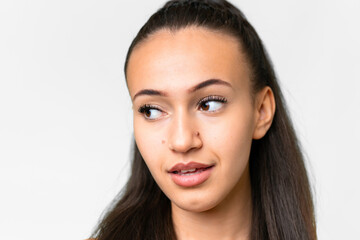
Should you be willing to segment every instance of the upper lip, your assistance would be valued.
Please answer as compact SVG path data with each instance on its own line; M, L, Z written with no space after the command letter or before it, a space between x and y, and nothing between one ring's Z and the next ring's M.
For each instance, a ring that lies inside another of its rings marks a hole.
M197 169L204 168L208 168L213 166L214 165L205 164L194 162L190 162L188 163L179 163L173 166L168 172L178 172L182 170Z

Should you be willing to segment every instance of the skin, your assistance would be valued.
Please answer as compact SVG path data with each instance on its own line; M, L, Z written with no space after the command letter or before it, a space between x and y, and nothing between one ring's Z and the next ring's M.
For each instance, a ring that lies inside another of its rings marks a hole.
M253 96L251 94L250 71L247 61L236 38L226 34L199 27L188 27L174 32L167 30L160 30L136 47L130 57L127 72L127 83L133 103L134 115L134 135L139 149L152 175L159 186L171 201L173 222L178 239L249 239L251 226L251 190L249 172L249 157L252 140L262 138L270 127L275 111L275 102L271 89L266 87ZM180 187L173 182L168 172L171 167L178 163L186 163L191 161L214 165L210 177L203 183L194 187ZM229 84L210 84L194 91L194 86L210 79L218 79ZM226 100L225 104L214 99L198 105L199 101L209 96L216 96ZM157 90L157 94L142 94L138 94L145 89ZM138 109L145 104L151 105L147 112L140 113Z

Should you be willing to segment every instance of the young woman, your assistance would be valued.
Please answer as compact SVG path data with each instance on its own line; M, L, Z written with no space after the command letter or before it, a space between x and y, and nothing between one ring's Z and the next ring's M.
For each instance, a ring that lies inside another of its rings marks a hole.
M176 0L168 2L147 21L131 44L125 63L125 75L134 110L134 153L131 176L126 186L102 220L92 237L99 240L142 239L179 239L252 239L256 240L301 239L316 239L314 211L309 183L301 152L291 123L270 61L259 37L242 13L227 1L195 0Z

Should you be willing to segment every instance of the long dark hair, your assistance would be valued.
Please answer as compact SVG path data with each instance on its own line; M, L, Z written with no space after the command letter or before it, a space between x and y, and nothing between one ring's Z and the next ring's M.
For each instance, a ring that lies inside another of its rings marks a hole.
M251 77L253 94L267 86L272 89L276 103L276 110L272 124L266 135L261 140L253 140L249 161L252 198L252 222L251 239L256 240L302 239L313 240L317 238L313 203L311 191L302 153L291 122L288 115L281 91L278 85L272 65L261 40L254 29L246 19L241 11L225 0L176 0L168 2L152 16L140 30L129 48L125 64L125 76L129 58L134 48L158 30L167 29L174 31L190 26L196 26L218 31L234 36L239 41L251 67ZM170 201L159 188L150 173L134 141L133 146L133 154L131 175L124 189L114 201L96 229L92 237L102 240L145 240L163 240L176 239L171 217Z

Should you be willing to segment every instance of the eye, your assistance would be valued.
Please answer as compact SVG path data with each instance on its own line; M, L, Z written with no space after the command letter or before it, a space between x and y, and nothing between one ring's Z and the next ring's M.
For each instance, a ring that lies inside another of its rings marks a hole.
M142 105L138 110L145 118L151 120L155 120L159 118L162 114L163 113L160 109L155 106L149 105Z
M220 109L227 101L225 98L217 96L209 96L200 100L198 104L198 107L201 111L214 112Z

